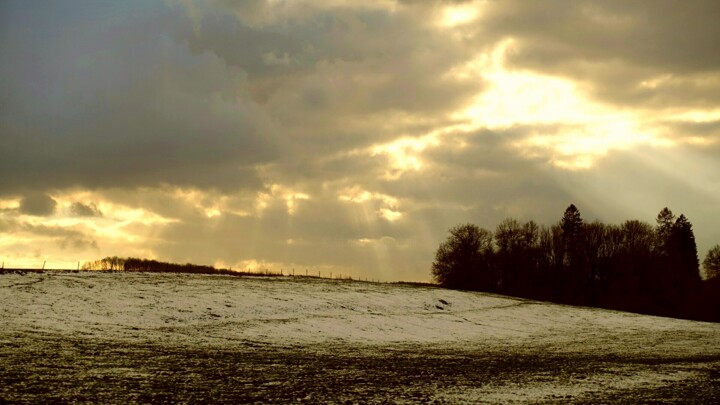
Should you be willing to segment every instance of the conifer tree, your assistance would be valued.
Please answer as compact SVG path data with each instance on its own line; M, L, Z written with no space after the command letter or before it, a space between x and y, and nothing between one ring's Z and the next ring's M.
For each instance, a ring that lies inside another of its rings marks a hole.
M676 218L669 208L665 207L658 214L656 218L657 225L656 230L658 240L657 245L661 254L667 255L667 247L675 224Z
M583 240L583 220L579 211L575 205L571 204L565 211L563 217L560 222L565 253L563 264L562 285L563 290L562 295L565 301L575 303L582 303L587 297L586 293L589 276L586 266L585 267Z
M674 263L680 267L678 270L682 272L683 276L688 280L699 281L699 262L694 234L691 223L682 213L675 222L670 237L670 247L672 250L672 254L675 258Z

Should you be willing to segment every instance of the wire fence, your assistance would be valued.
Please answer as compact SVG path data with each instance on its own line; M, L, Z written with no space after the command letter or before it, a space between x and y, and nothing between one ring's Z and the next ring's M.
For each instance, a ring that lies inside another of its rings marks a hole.
M54 266L52 262L44 261L36 266L15 266L7 262L0 262L0 274L8 273L41 272L81 272L85 271L104 272L160 273L216 274L236 276L265 277L290 277L331 280L359 281L377 283L388 283L388 281L370 277L359 277L336 272L317 270L309 267L296 269L292 268L288 269L282 268L278 270L268 267L239 269L225 268L216 268L209 266L181 265L160 262L161 267L153 269L126 269L120 266L93 266L93 262L78 262L73 266L69 266L65 263Z

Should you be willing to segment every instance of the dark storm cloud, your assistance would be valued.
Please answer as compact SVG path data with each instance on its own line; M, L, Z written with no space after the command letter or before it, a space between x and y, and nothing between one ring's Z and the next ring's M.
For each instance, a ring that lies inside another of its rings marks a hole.
M10 235L22 234L22 235L35 237L48 238L55 244L62 249L77 250L99 250L98 242L92 237L81 231L76 229L71 229L60 226L36 225L25 223L13 218L0 218L0 231Z
M74 202L70 208L72 215L79 217L102 217L102 213L94 203L86 204L79 202Z
M262 104L267 112L281 124L295 154L326 154L341 150L360 147L398 136L396 131L383 130L380 123L394 119L390 114L422 114L424 118L441 117L462 105L481 88L481 81L462 82L445 76L446 71L467 59L466 49L459 43L438 35L435 28L428 24L431 15L406 12L390 13L386 10L354 6L323 8L320 4L304 3L294 8L292 4L262 5L258 4L250 8L242 3L211 2L216 12L203 14L194 32L188 28L176 34L196 52L211 52L230 65L239 67L248 73L248 88L254 100ZM286 63L268 63L283 57Z
M713 107L719 102L720 82L717 77L720 70L720 55L717 51L717 44L720 39L720 5L714 0L683 2L669 0L625 1L581 1L559 0L532 2L515 0L489 3L476 36L478 41L483 42L491 38L513 37L519 41L509 59L513 67L530 68L547 73L568 76L586 83L596 96L617 103L654 106L696 106ZM639 85L644 81L651 80L663 75L670 75L669 79L655 87Z
M37 192L30 192L22 197L20 201L19 212L24 214L36 216L47 216L52 215L55 211L57 203L52 197L46 194Z
M231 68L210 54L194 55L184 46L173 41L166 32L175 22L171 11L143 3L101 4L94 2L72 7L52 2L41 6L23 3L3 3L0 79L4 88L0 126L0 169L4 174L0 181L0 189L7 193L20 188L31 188L80 186L91 187L158 185L162 183L233 189L244 187L256 188L260 184L252 166L273 156L275 147L272 125L245 93L245 74L241 69Z
M329 9L291 10L285 19L272 19L256 25L234 5L197 6L202 11L196 24L178 7L166 7L155 3L129 2L115 5L80 2L67 5L52 3L29 5L20 1L3 3L3 40L0 45L4 57L0 63L2 86L8 89L0 98L2 104L0 170L11 175L1 177L0 184L4 194L23 187L132 187L165 184L231 190L262 187L255 165L273 162L311 161L336 152L361 147L395 137L399 128L381 129L382 124L399 114L441 117L462 105L480 89L481 82L467 83L442 76L448 69L466 60L464 47L437 35L417 14L347 7ZM287 22L297 12L296 23Z

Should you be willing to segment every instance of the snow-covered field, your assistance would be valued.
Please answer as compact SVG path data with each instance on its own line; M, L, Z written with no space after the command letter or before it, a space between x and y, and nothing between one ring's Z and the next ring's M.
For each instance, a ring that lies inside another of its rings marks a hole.
M0 274L0 400L24 401L135 402L284 402L301 400L312 402L535 402L672 401L706 403L720 398L720 324L697 322L562 305L484 294L415 286L301 278L256 278L178 274L124 273L54 273Z

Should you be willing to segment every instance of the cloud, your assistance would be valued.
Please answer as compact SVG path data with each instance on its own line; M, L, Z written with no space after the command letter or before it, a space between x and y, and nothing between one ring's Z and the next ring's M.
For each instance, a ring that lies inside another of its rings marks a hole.
M638 107L645 106L653 108L694 106L713 109L718 101L720 57L715 50L720 31L717 21L720 16L720 9L713 0L704 0L686 4L671 1L608 1L604 2L555 0L541 3L528 4L522 1L488 2L475 36L480 43L490 38L512 37L518 40L510 61L514 68L531 69L556 75L567 76L584 83L595 96L605 101Z
M649 221L666 204L698 221L696 230L701 247L720 236L703 229L717 202L718 105L720 94L717 12L714 2L616 1L548 1L541 4L518 1L416 2L336 0L290 2L203 0L164 3L130 0L116 3L81 2L59 3L2 2L0 9L0 117L0 225L2 250L18 257L52 254L86 260L85 254L132 255L187 262L313 267L384 278L427 279L434 251L451 226L470 221L491 230L507 216L549 224L558 220L569 203L576 203L586 218L616 222L637 217ZM22 218L26 227L1 225ZM53 217L19 216L23 210ZM78 233L49 235L62 229Z
M46 194L33 192L23 196L20 201L19 212L25 214L35 216L47 216L52 215L55 211L57 203L52 197Z
M98 251L99 247L97 241L83 230L70 228L64 226L39 224L32 221L25 221L15 218L0 218L0 230L4 233L17 236L17 240L9 245L3 246L7 253L11 253L19 247L27 252L30 244L41 244L46 251L54 249L48 244L52 244L64 251Z
M71 15L59 25L51 22L66 15L73 8L54 4L41 7L14 4L3 18L4 30L23 33L27 26L35 27L32 35L9 35L0 45L5 56L0 64L0 77L5 91L0 102L6 107L0 126L0 170L5 174L0 181L0 189L7 193L21 188L66 187L155 186L164 183L230 189L260 187L254 165L269 160L276 153L273 124L247 95L245 73L241 68L229 67L212 54L195 55L186 46L171 40L169 32L174 22L172 12L155 6L143 6L145 13L139 17L133 8L138 4L92 5L85 11L98 19L86 19L79 15Z
M73 202L70 208L72 215L80 217L102 217L102 213L97 207L95 203L86 204L79 202Z
M482 87L483 82L461 80L445 74L455 65L463 62L467 56L461 43L437 34L436 28L422 19L433 17L429 12L406 7L398 7L391 10L384 5L376 7L360 2L345 2L340 6L310 2L301 4L258 2L252 8L256 12L248 12L248 6L227 2L210 2L216 13L207 13L199 36L187 30L175 34L196 52L211 52L229 65L240 67L248 73L247 84L250 94L276 122L292 147L293 155L307 159L320 153L324 155L352 148L358 148L397 137L400 128L381 128L382 124L393 124L404 116L406 122L445 118L447 114L464 103ZM273 16L256 23L254 14ZM271 59L275 62L282 60L293 63L268 63Z

